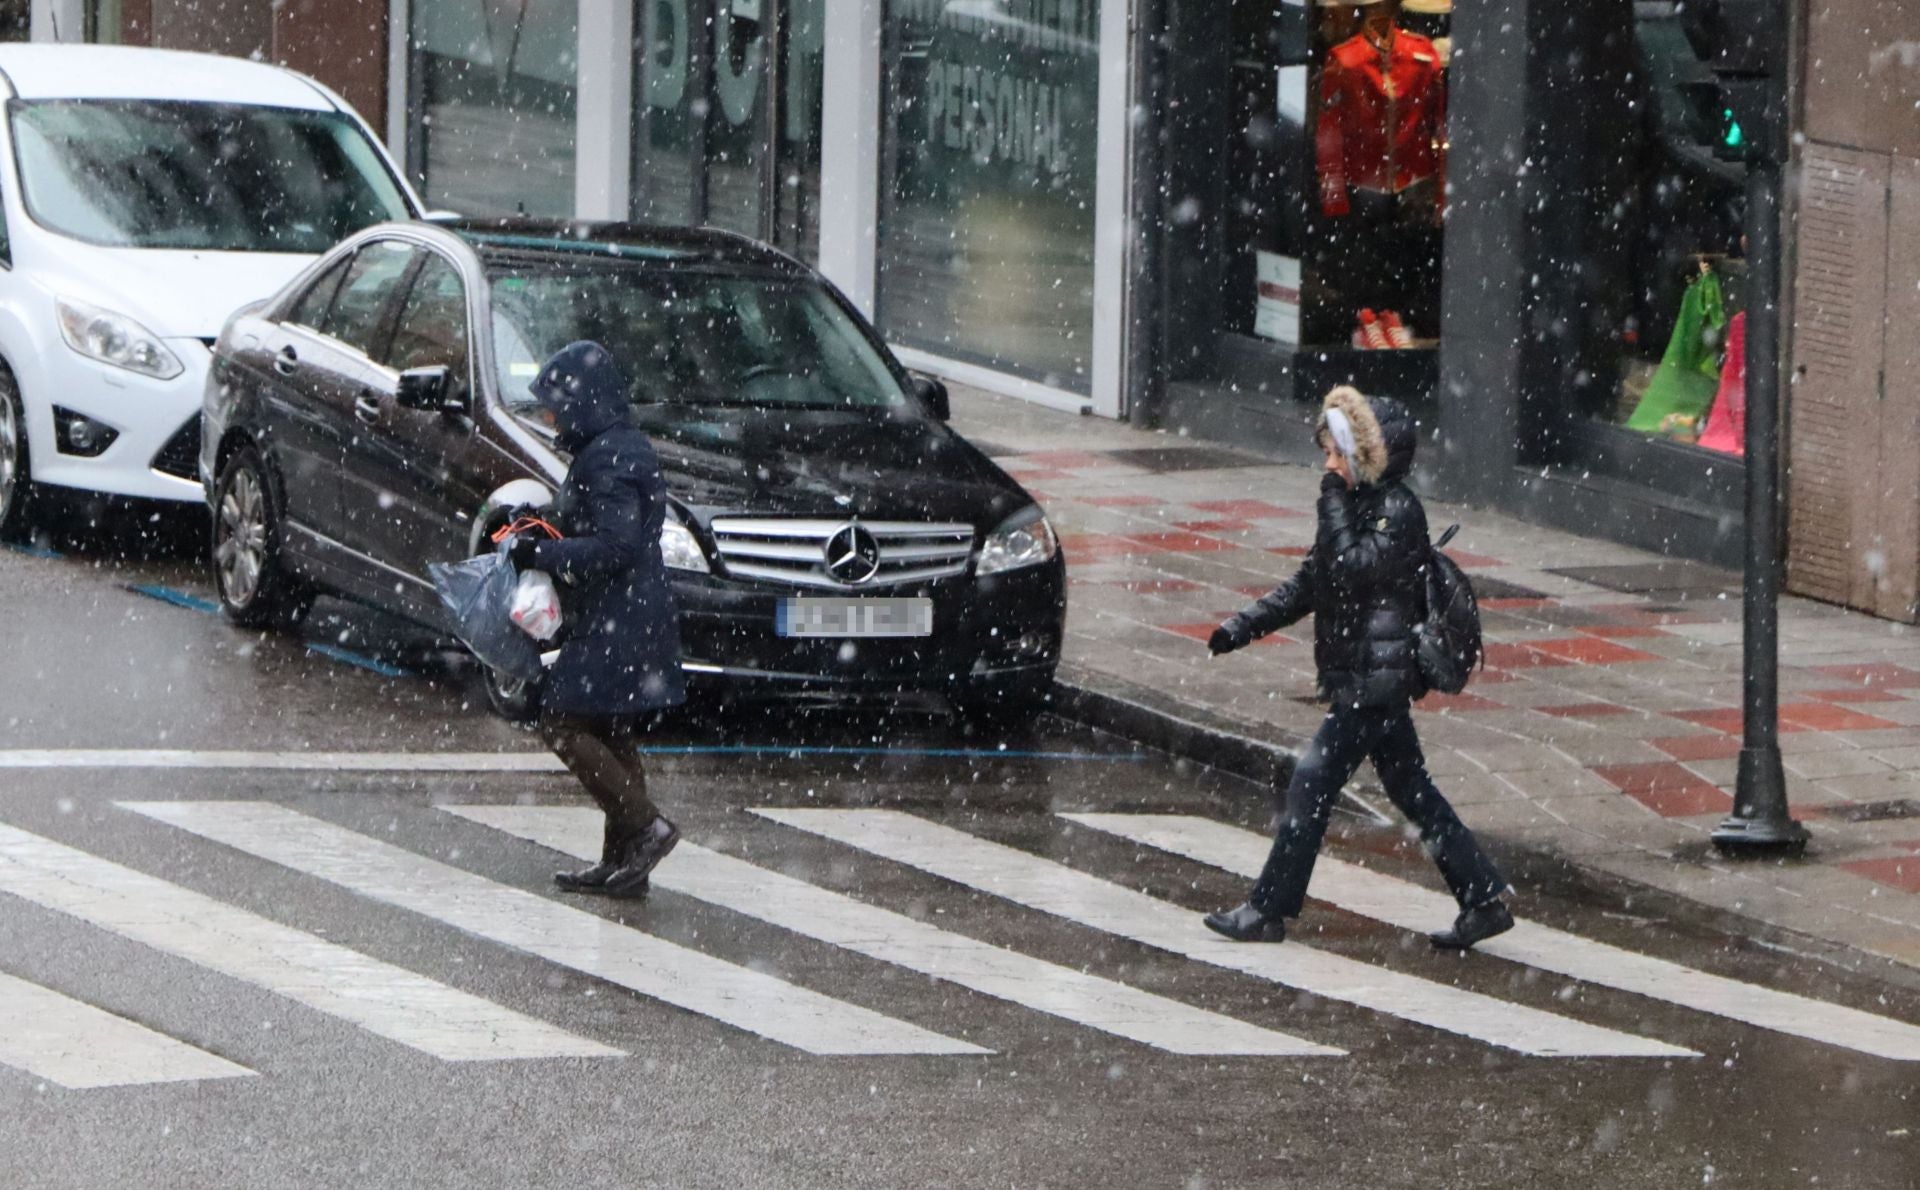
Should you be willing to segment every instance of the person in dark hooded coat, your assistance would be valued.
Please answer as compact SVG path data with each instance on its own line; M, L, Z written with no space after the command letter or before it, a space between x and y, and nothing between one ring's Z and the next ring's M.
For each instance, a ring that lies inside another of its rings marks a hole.
M1389 398L1368 399L1348 385L1327 393L1317 433L1326 456L1315 543L1298 572L1283 585L1218 626L1207 645L1218 656L1313 614L1318 689L1332 707L1293 772L1273 849L1245 904L1206 917L1207 927L1240 941L1283 941L1287 920L1300 914L1333 801L1363 760L1371 759L1390 799L1414 822L1462 910L1451 928L1430 936L1437 947L1463 949L1512 927L1512 915L1500 898L1506 882L1430 779L1410 712L1410 703L1427 692L1416 660L1415 629L1425 612L1425 567L1431 549L1421 501L1404 484L1415 450L1415 422L1407 408Z
M540 691L540 729L545 740L606 814L601 862L585 871L555 876L562 889L629 897L645 895L651 871L677 843L679 833L650 800L636 738L645 716L685 701L677 616L659 545L668 499L655 452L649 438L630 422L629 386L609 352L596 343L578 342L561 349L545 364L530 391L553 416L558 446L573 458L553 505L544 515L564 536L557 541L535 531L516 534L508 548L515 569L547 572L562 597L563 643Z

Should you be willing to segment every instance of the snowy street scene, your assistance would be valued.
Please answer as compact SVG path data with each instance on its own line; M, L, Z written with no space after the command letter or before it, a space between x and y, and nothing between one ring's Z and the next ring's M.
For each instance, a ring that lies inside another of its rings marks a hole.
M1920 359L1920 0L13 0L0 10L0 1185L21 1190L604 1187L1917 1188L1920 1178Z

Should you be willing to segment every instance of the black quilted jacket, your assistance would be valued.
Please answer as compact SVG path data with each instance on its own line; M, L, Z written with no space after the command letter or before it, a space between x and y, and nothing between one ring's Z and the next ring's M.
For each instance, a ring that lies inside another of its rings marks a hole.
M1320 692L1335 704L1380 707L1410 701L1426 693L1415 659L1414 628L1424 613L1424 568L1429 548L1427 523L1421 501L1403 484L1414 455L1415 427L1411 414L1397 400L1378 398L1369 401L1388 448L1388 465L1378 481L1349 490L1323 491L1319 501L1316 542L1299 571L1279 587L1225 622L1236 647L1292 624L1311 613L1315 618L1315 656Z

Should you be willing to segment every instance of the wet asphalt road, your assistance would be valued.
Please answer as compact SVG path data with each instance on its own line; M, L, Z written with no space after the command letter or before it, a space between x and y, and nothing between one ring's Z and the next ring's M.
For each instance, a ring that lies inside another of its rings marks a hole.
M1417 934L1316 903L1298 931L1308 947L1485 996L1490 1025L1519 1005L1698 1052L1698 1057L1538 1057L1152 948L750 813L752 807L889 808L1125 885L1198 914L1241 899L1243 878L1063 820L1073 811L1177 813L1258 827L1260 794L1061 723L1007 739L982 739L930 715L781 715L756 706L684 717L655 736L654 789L692 842L962 935L1345 1052L1338 1056L1179 1055L945 982L663 888L642 904L566 899L550 886L558 854L436 807L583 805L565 776L477 764L459 773L298 767L301 754L537 754L533 738L491 718L475 680L443 643L344 605L324 602L299 640L236 631L203 608L211 588L177 539L123 558L99 541L62 540L58 556L0 553L0 823L357 951L624 1055L449 1062L282 994L12 892L0 891L0 970L245 1067L252 1076L79 1090L0 1064L0 1183L10 1187L746 1186L1905 1187L1920 1185L1920 1063L1873 1057L1491 958L1436 956ZM989 1054L820 1055L661 1001L134 812L121 802L268 803L945 1037ZM1529 919L1732 978L1920 1024L1920 982L1667 899L1603 885L1502 850ZM1432 888L1437 880L1400 831L1353 817L1338 822L1330 853Z

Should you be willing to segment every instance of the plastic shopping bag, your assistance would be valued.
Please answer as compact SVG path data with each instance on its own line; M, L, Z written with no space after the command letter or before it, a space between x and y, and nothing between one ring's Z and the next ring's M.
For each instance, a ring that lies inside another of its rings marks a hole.
M454 632L484 664L517 680L534 680L543 673L539 646L517 626L511 614L519 582L511 563L502 553L491 553L455 563L431 563L428 570L444 605L450 610Z
M535 641L546 642L553 640L561 627L562 616L559 598L553 582L544 571L528 570L519 574L509 617L525 633Z

